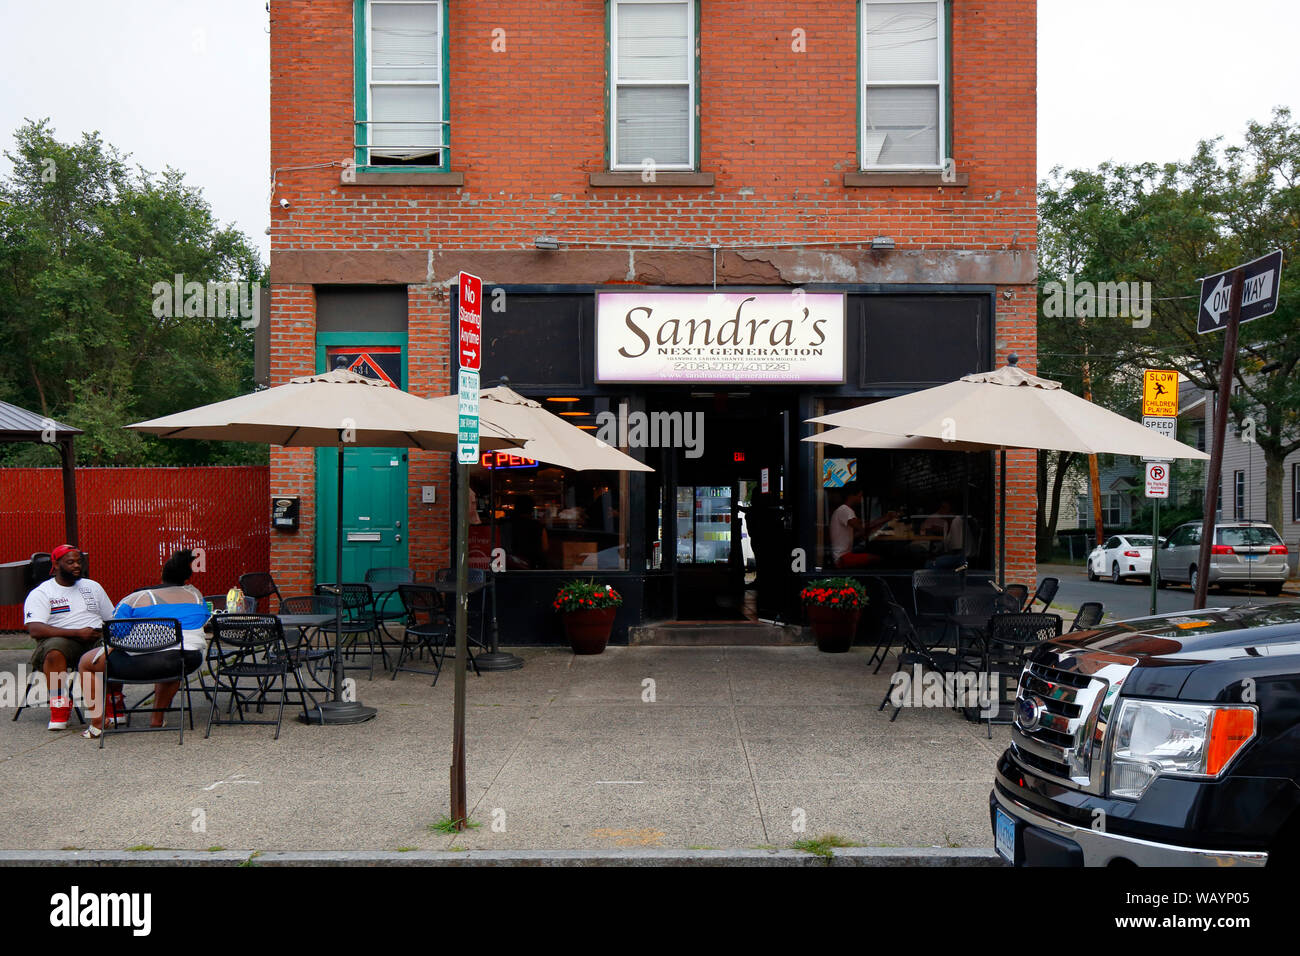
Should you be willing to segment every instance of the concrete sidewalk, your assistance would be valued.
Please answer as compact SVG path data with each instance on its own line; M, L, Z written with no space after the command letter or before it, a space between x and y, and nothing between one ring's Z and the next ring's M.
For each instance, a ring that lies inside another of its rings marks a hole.
M865 847L989 847L988 801L994 763L1008 740L1007 727L986 731L947 709L905 709L894 724L877 710L895 659L873 677L864 650L830 656L809 648L613 648L596 657L575 657L566 649L522 649L524 670L469 676L467 741L470 814L482 827L452 835L428 829L447 812L453 690L450 666L434 690L420 674L357 680L360 699L381 711L369 725L327 728L299 724L289 709L279 742L270 727L217 727L203 740L208 703L196 697L196 731L179 747L174 734L111 735L103 751L75 731L48 732L44 709L26 710L16 723L0 718L0 849L371 850L561 850L779 848L831 833ZM13 673L29 652L0 650L0 669Z

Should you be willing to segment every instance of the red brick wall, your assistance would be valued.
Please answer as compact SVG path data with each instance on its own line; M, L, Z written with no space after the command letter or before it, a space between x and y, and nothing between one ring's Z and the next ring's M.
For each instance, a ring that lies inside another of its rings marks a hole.
M605 3L601 0L543 3L449 0L452 170L465 174L464 187L340 185L340 169L279 170L272 212L272 284L280 255L299 250L528 249L543 232L568 240L749 244L850 241L892 235L899 250L958 251L1020 250L1030 261L1035 256L1036 10L1035 0L954 0L953 54L953 158L969 185L845 188L842 174L857 167L857 5L851 0L795 0L780 5L747 0L700 0L700 165L716 176L715 187L591 187L588 175L606 168ZM353 37L351 0L274 0L271 9L271 136L273 168L345 161L353 156ZM410 286L411 389L445 391L446 276L433 276L431 286ZM446 456L411 455L411 552L413 562L446 548ZM276 381L307 364L313 314L310 288L273 286L272 327ZM1026 580L1033 576L1033 455L1015 453L1007 538L1024 542L1009 559L1009 577ZM1035 368L1034 295L1028 284L999 290L996 336L999 362L1014 349L1027 369ZM295 566L310 549L310 455L278 451L272 455L273 491L303 495L304 529L293 541L277 538L272 557ZM438 505L419 504L419 485L438 484ZM805 31L806 52L792 52L794 29ZM505 30L505 52L492 52L495 28Z

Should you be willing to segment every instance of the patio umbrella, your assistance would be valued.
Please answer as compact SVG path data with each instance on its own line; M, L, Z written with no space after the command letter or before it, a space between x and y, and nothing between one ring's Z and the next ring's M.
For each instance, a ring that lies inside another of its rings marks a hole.
M999 584L1005 584L1005 533L1006 449L1046 449L1092 454L1105 453L1166 459L1207 459L1211 456L1066 391L1059 382L1037 377L1015 366L1013 357L1011 364L993 372L968 375L958 381L852 409L813 418L810 422L907 437L954 441L944 447L972 444L999 450L1001 458L999 556Z
M337 447L338 486L336 571L342 579L344 448L349 447L410 447L448 452L457 448L457 412L372 379L340 368L325 373L294 378L280 386L125 427L162 437L271 443L289 447ZM375 709L342 700L341 601L336 602L334 699L317 707L313 723L355 723L375 717ZM480 446L488 450L519 447L524 440L487 421L480 423Z
M480 416L483 421L489 421L513 434L531 436L516 453L524 457L578 471L595 470L653 472L651 468L549 411L539 403L523 396L507 386L503 378L501 385L480 391ZM494 586L492 592L493 610L491 651L474 658L479 669L512 669L523 666L522 659L499 651L495 602L496 596ZM491 508L489 539L495 541L494 471L489 470ZM448 396L429 400L453 413L457 407L457 396Z

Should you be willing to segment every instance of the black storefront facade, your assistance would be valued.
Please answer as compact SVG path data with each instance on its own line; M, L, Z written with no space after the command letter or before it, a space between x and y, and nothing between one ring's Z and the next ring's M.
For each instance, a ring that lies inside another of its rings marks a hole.
M649 465L654 473L577 473L506 455L485 455L472 471L471 563L493 567L500 637L505 644L563 644L562 621L550 606L560 585L577 577L609 584L624 595L611 642L625 643L631 627L662 622L733 621L740 629L757 620L801 623L798 591L808 580L827 576L877 574L910 600L910 577L943 547L942 534L917 534L947 511L964 515L971 569L993 567L993 456L847 449L801 441L816 428L803 423L814 416L937 385L994 366L996 288L990 285L844 285L689 287L674 286L484 285L482 385L487 388L503 380L512 388ZM788 298L790 314L802 317L805 296L842 304L842 330L821 342L821 369L806 382L796 364L780 382L721 380L706 346L699 355L672 356L673 380L608 380L615 324L625 355L661 351L653 322L625 318L636 294L654 301L660 316L680 303L684 314L705 315L713 302L712 338L739 330L721 325L742 308L745 321ZM844 571L834 568L828 525L850 479L863 489L859 515L871 523L889 512L898 515L868 547L871 564ZM450 312L458 312L453 286Z

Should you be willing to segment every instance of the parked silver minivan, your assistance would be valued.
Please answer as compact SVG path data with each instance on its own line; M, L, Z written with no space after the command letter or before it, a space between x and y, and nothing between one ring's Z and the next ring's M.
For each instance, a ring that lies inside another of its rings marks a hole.
M1217 524L1214 531L1207 585L1223 587L1257 585L1268 595L1278 595L1289 574L1288 549L1276 531L1267 522L1236 521ZM1172 583L1187 583L1194 591L1197 583L1202 524L1198 521L1181 525L1170 535L1159 556L1159 587Z

